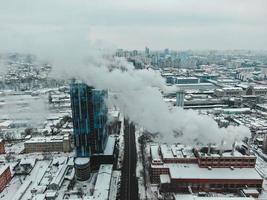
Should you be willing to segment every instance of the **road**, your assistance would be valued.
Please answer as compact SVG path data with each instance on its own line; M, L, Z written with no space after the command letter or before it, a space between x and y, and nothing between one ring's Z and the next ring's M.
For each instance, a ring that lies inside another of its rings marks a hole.
M130 123L126 120L125 119L124 126L124 139L125 143L124 156L122 171L121 189L120 198L122 200L138 200L138 185L136 175L136 163L137 161L135 137L135 128L134 124Z

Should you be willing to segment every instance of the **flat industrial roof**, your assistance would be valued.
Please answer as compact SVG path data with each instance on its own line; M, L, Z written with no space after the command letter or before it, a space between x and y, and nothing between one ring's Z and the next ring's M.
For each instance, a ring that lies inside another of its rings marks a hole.
M41 137L34 137L24 142L27 143L38 143L53 142L63 142L64 139L68 139L68 137L64 135L64 136L62 135L60 135L58 136Z
M232 179L241 180L262 180L261 176L260 176L254 168L236 168L232 169L228 168L214 168L210 169L206 168L201 168L196 164L164 164L169 167L170 175L171 179L215 179L228 180L226 179L234 180Z
M160 158L158 150L159 150L159 145L157 144L151 144L150 147L150 149L152 160L161 160L161 158Z
M106 200L108 200L110 185L111 178L112 174L112 165L108 164L102 164L100 166L98 174L97 179L95 186L95 190L93 195L93 199Z
M114 150L116 139L114 136L111 135L109 136L108 137L106 145L104 152L104 155L113 155L114 151Z
M161 144L160 147L163 159L178 158L195 158L195 156L192 150L192 147L190 147L183 145L179 144L177 145L173 145Z
M201 197L190 195L181 195L177 194L179 195L175 195L175 200L254 200L254 198L246 197Z

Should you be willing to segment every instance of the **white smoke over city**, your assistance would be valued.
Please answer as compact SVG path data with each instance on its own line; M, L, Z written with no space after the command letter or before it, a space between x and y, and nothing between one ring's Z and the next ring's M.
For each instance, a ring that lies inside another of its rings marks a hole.
M129 119L145 128L147 130L153 133L160 133L160 140L163 142L173 143L171 142L196 143L200 143L204 144L211 143L220 143L223 139L228 146L235 140L239 140L246 136L249 136L250 131L245 127L241 126L237 127L219 128L216 122L209 116L200 115L196 112L192 110L185 110L175 107L171 110L165 102L160 91L167 89L160 74L152 70L147 69L141 70L135 70L132 65L120 59L113 61L99 57L96 57L94 62L86 65L76 66L74 71L69 75L74 75L88 84L100 89L109 89L110 93L114 91L115 95L109 97L109 103L114 104L120 108ZM125 70L120 70L120 68L114 68L110 71L108 67L111 64L108 62L112 62L112 65L123 66ZM178 137L174 137L175 133L180 133ZM63 69L62 74L67 72Z
M11 51L15 51L19 53L30 53L38 56L38 58L46 60L53 65L52 77L68 79L75 78L95 87L99 89L108 89L110 93L115 94L109 96L108 102L119 107L126 116L131 120L153 133L160 133L162 142L205 143L220 143L223 139L229 146L235 140L239 140L246 136L248 136L250 132L248 128L241 126L237 127L219 128L216 122L209 116L200 115L196 112L191 110L184 110L176 107L170 110L168 106L164 101L161 92L162 91L168 90L163 79L158 72L146 69L142 70L135 70L133 66L124 60L111 57L114 53L114 48L106 48L102 46L111 46L101 44L101 49L90 40L90 26L87 27L81 16L76 21L67 17L64 18L65 13L58 13L56 14L60 20L52 25L46 24L47 30L43 31L38 24L39 30L31 30L35 27L30 25L30 29L23 29L23 35L17 35L19 31L16 31L16 37L14 41L4 42L5 38L1 38L2 44L6 44L0 49L0 52ZM36 17L40 17L41 20L45 20L47 16L47 12L41 18L37 12ZM179 136L174 137L174 133ZM39 20L37 18L33 21Z

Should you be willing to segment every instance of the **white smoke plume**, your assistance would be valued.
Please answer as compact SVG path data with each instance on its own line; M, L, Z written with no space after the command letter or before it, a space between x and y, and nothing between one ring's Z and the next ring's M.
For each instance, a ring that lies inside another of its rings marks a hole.
M93 63L88 63L75 68L75 72L70 73L71 76L75 75L88 84L100 89L108 89L112 92L116 93L115 98L110 97L110 102L116 105L133 121L144 127L147 130L151 132L159 132L161 137L161 141L172 143L172 142L195 143L200 143L204 144L211 143L220 143L223 139L228 146L235 140L239 140L246 136L249 136L250 131L244 126L224 128L219 128L216 122L209 116L200 115L196 112L191 110L185 110L176 107L169 111L168 105L164 101L160 91L165 89L164 79L155 71L146 69L142 70L136 70L128 63L120 59L114 60L115 64L124 66L125 70L120 70L120 67L109 71L110 60L102 60L105 58L97 57ZM174 132L183 133L179 136L174 138ZM66 70L62 69L66 75Z
M43 11L41 6L39 14L35 1L28 1L35 6L36 11L33 25L27 26L29 29L18 30L22 25L14 27L15 40L7 43L4 38L0 37L0 41L3 45L0 48L0 52L13 51L21 53L31 53L49 61L53 66L53 76L66 79L74 77L100 89L107 89L111 92L115 93L116 97L110 95L109 103L115 104L133 121L151 132L159 132L162 137L161 141L165 142L204 143L220 143L223 138L229 145L236 139L241 139L250 133L249 129L242 126L225 128L218 128L217 124L213 119L208 116L199 115L194 111L175 108L170 111L167 105L164 101L160 90L166 90L164 79L158 73L152 70L135 70L132 65L122 59L117 58L113 59L114 48L103 50L103 44L100 50L90 39L90 26L86 26L86 21L83 17L83 13L72 13L71 18L65 13L73 10L72 5L77 6L75 1L55 1L47 1L52 9L49 16L55 15L54 19L59 21L54 21ZM45 31L39 25L48 17L50 23L43 23ZM173 136L174 131L182 134L178 137ZM115 68L110 69L110 66L115 66ZM42 2L42 6L47 3ZM61 13L61 5L63 9Z
M1 104L0 111L0 120L4 120L6 119L14 121L24 121L28 123L33 127L35 127L39 125L45 121L48 114L47 97L48 96L33 97L29 95L12 95L6 94L0 97Z

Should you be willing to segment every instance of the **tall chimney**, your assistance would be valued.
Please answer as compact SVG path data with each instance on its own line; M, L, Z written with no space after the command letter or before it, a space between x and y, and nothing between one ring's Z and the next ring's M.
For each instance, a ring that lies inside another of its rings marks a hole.
M222 156L223 150L223 148L224 140L221 141L220 150L220 154L219 152L220 156Z
M211 148L211 143L209 143L208 146L208 150L207 155L210 156Z
M247 152L246 151L247 155L250 155L251 145L252 141L250 138L248 141L248 145L247 143L248 147ZM266 139L267 139L265 135L264 139L264 143L265 143L266 143ZM263 146L264 145L266 144L263 144Z
M231 155L234 156L235 147L236 145L236 141L234 141L232 145L232 148Z

